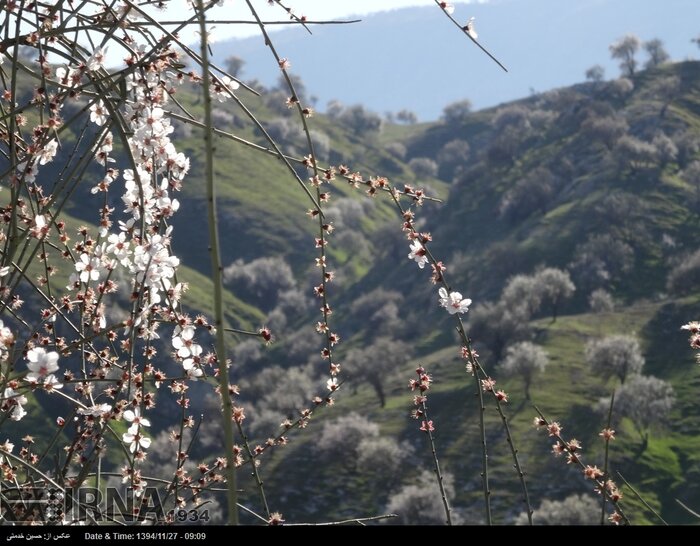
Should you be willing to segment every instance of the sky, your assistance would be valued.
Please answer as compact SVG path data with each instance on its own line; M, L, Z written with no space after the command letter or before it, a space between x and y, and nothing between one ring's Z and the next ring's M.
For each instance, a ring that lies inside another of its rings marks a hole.
M310 21L362 18L363 24L313 27L312 37L296 25L267 25L267 30L284 30L274 40L281 56L291 59L293 73L302 77L311 95L318 99L313 106L322 112L329 100L339 100L345 104L362 104L376 112L413 110L421 120L437 119L445 105L468 97L478 109L583 81L585 71L594 64L602 64L609 79L619 72L616 61L610 59L608 46L625 33L634 33L643 40L661 38L674 61L698 57L698 49L689 39L700 34L700 0L470 0L451 0L456 6L455 17L462 22L475 15L480 41L510 68L505 74L454 30L432 0L281 0ZM257 80L266 86L275 86L280 72L262 41L257 24L228 25L216 19L253 21L245 0L226 0L209 12L209 26L215 62L221 65L228 56L234 54L246 60L243 78ZM290 21L281 7L268 5L268 0L250 0L264 21ZM186 0L172 0L167 19L181 22L194 16ZM328 68L342 64L346 73L364 76L348 78L341 83L328 76ZM197 24L179 33L184 43L196 44L199 40ZM420 10L405 10L395 16L389 10L424 7ZM367 85L367 81L382 82L381 86Z
M284 5L291 8L297 16L306 15L309 20L331 20L363 15L407 7L436 5L434 0L282 0ZM210 19L226 18L252 20L250 11L245 0L224 0L223 6L212 8ZM245 37L260 34L255 25L214 25L213 36L217 41L233 37ZM269 6L267 0L251 0L262 20L286 20L287 16L279 6ZM168 16L175 20L189 18L193 13L188 0L172 0ZM195 42L195 31L193 27L187 32L182 32L186 42ZM485 3L489 0L452 0L462 4L471 3Z

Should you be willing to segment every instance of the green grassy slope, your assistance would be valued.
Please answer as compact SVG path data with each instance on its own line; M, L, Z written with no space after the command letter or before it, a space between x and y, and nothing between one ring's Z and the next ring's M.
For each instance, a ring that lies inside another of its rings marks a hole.
M630 421L620 423L611 450L611 463L664 518L680 524L692 521L674 500L699 507L697 443L700 439L700 415L696 402L700 376L681 325L700 315L697 298L674 299L667 294L666 278L677 258L698 248L698 216L692 200L693 191L681 171L697 154L660 164L632 165L591 138L582 127L589 112L604 108L627 119L630 135L648 142L660 131L672 136L684 131L697 136L700 125L700 64L690 62L638 73L631 93L621 98L608 88L581 86L518 102L524 109L549 111L548 121L530 127L507 161L494 162L488 155L500 135L492 126L497 110L474 113L460 125L426 124L405 129L394 126L383 135L384 142L404 141L410 156L436 157L443 146L456 138L468 140L472 158L452 184L445 205L426 205L422 212L434 237L433 252L448 264L451 284L477 301L496 298L510 274L529 273L539 264L566 268L576 257L576 248L592 235L609 234L633 248L633 265L606 284L619 303L615 312L594 315L587 311L586 299L592 288L582 283L573 301L555 324L545 317L534 321L535 341L550 353L551 365L532 387L532 401L549 417L563 423L566 437L581 440L585 462L602 466L603 443L598 436L605 419L592 409L600 398L608 396L615 385L590 373L582 352L587 340L611 334L637 334L646 358L645 371L673 383L677 399L669 424L652 432L646 450ZM451 335L452 323L435 311L435 294L406 257L398 237L398 248L378 248L378 258L353 298L377 286L389 286L406 294L401 311L408 322L420 315L422 327L412 330L411 343L421 356L388 384L386 408L379 408L373 391L350 380L335 407L323 412L308 429L292 436L292 445L276 454L263 466L270 494L290 519L317 520L383 512L388 501L388 490L370 468L359 469L348 459L327 464L314 445L322 422L355 410L379 424L383 434L409 441L418 451L415 468L430 468L427 445L415 422L409 418L412 397L404 387L416 362L427 366L437 380L430 397L431 416L437 425L437 445L444 467L456 477L455 505L473 522L482 521L479 443L474 388L457 356L458 348ZM546 498L562 499L571 492L591 492L580 472L551 454L551 439L531 428L534 411L523 397L522 380L498 380L510 395L509 418L527 473L534 506ZM522 509L518 484L499 418L492 407L486 412L495 522L510 522ZM558 180L545 206L511 219L497 212L504 195L531 172L545 165ZM630 490L624 487L626 505L635 523L659 523ZM681 85L664 113L660 114L667 97L656 89L663 81L677 77ZM494 362L486 362L487 369L498 376ZM413 474L408 468L403 483L410 483ZM353 342L362 344L362 335L355 335ZM664 241L675 242L671 250Z
M591 409L599 398L608 395L615 385L591 374L582 355L585 342L604 333L645 333L658 326L659 317L669 317L668 305L674 308L672 329L663 333L670 353L659 354L646 342L647 370L673 382L678 399L669 428L651 433L648 447L640 453L641 439L629 422L621 424L611 448L611 469L620 472L663 517L678 524L693 521L676 504L676 497L692 507L700 504L697 482L700 463L696 454L700 433L696 396L700 383L697 367L677 325L680 319L700 313L698 303L676 302L665 305L653 304L636 305L615 313L567 315L553 324L548 320L536 321L537 339L550 354L550 364L545 374L533 384L531 403L524 399L521 379L499 380L498 384L509 393L508 418L525 469L533 506L545 499L561 499L571 492L591 492L580 471L551 453L552 438L532 427L535 403L550 419L562 422L565 438L578 438L583 444L582 458L586 464L603 465L603 442L598 436L606 418ZM326 410L304 431L291 435L292 443L267 461L262 470L270 499L278 499L275 508L283 509L290 520L314 521L378 513L386 509L388 491L377 488L372 468L357 468L351 460L341 458L331 465L314 446L323 421L355 411L380 424L382 434L407 440L415 447L417 455L411 458L411 468L431 468L427 439L409 415L413 396L405 386L412 373L407 368L405 376L393 382L385 409L378 408L375 395L367 388L354 393L348 386L332 409ZM413 362L425 366L436 379L428 401L436 429L436 444L443 468L455 476L457 494L453 504L468 514L467 522L483 522L483 502L480 479L481 459L473 383L453 348L447 348ZM486 413L491 486L495 523L507 523L523 509L520 488L501 424L493 406ZM623 488L628 512L636 524L659 523L628 488ZM409 470L404 482L410 483L412 474Z
M700 508L699 410L696 401L700 377L680 325L700 315L698 296L669 297L665 279L675 263L700 245L694 191L681 172L697 155L639 166L623 162L583 128L592 111L626 117L630 135L650 142L656 132L700 134L700 63L687 62L637 74L632 92L621 97L609 86L579 86L519 101L516 105L528 111L529 121L509 150L495 154L508 130L495 128L498 110L475 112L459 124L388 125L381 134L358 135L323 115L311 119L312 127L330 137L329 158L368 175L387 175L394 182L429 186L445 203L427 203L419 212L425 223L419 229L433 232L435 256L446 261L452 285L479 303L497 297L510 275L531 272L539 264L566 268L576 257L576 248L593 235L610 234L634 250L631 269L616 273L606 285L620 304L614 313L590 315L585 301L593 286L579 284L577 294L554 324L540 314L532 323L536 341L550 353L551 365L532 387L532 403L565 426L565 435L583 441L585 462L602 466L601 418L592 409L599 398L608 395L615 385L591 374L582 358L585 341L611 333L633 333L640 337L647 362L645 372L672 382L678 398L668 427L653 432L645 451L631 423L622 423L612 449L612 462L652 505L673 522L690 521L674 499ZM306 430L290 433L291 444L263 457L262 471L272 509L282 511L288 521L323 520L384 512L390 494L430 465L425 437L409 417L412 396L405 387L417 364L425 365L436 379L430 398L431 418L435 420L437 446L444 468L455 476L455 505L467 522L482 522L478 420L473 381L465 372L450 319L437 309L435 289L407 257L408 247L399 219L387 199L377 198L352 232L368 244L357 251L329 243L330 262L342 272L331 296L335 323L344 341L338 352L342 361L346 348L361 347L375 334L369 317L350 313L355 301L375 289L400 293L396 311L403 328L393 334L409 343L415 358L386 383L387 405L380 409L375 393L358 379L347 379L334 408L323 409ZM307 296L316 280L314 238L316 225L305 216L310 201L278 160L221 137L217 142L217 178L224 263L278 255L287 259ZM202 139L196 129L175 137L176 145L192 159L192 168L181 195L182 209L174 219L174 250L184 263L179 276L191 285L184 303L194 314L212 309L205 203L201 182ZM416 451L394 482L343 457L328 463L322 460L316 444L322 423L355 410L378 424L383 435L408 442ZM522 394L522 381L497 379L511 397L508 416L527 474L535 506L545 498L563 499L569 493L591 491L579 472L551 455L551 440L531 427L534 412ZM495 522L508 523L523 509L507 445L497 414L491 407L486 413ZM542 205L510 216L498 212L505 195L537 169L547 167L556 181ZM444 145L457 138L469 142L471 158L448 179L419 178L405 165L413 156L437 159ZM290 350L301 328L318 320L315 304L307 314L293 322L254 368L253 374L273 365L291 366ZM228 325L249 329L259 327L268 317L234 287L224 296ZM221 111L234 117L224 128L258 144L264 142L236 108L226 104ZM636 523L652 523L654 519L628 489L623 491ZM368 198L339 180L332 185L333 203L344 196L360 201ZM665 96L657 91L661 81L677 76L680 87L662 114ZM260 100L254 111L266 122L289 115ZM196 116L200 107L196 95L186 88L178 96ZM80 201L70 211L76 223L94 221ZM244 479L244 502L257 507L257 493ZM405 161L386 148L397 141L407 146ZM484 364L498 379L495 361Z

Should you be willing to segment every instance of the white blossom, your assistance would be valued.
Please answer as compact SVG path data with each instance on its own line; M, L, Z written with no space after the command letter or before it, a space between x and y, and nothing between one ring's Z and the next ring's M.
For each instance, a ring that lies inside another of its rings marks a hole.
M40 165L44 165L49 162L53 160L57 152L58 145L58 141L55 139L53 139L44 145L44 147L41 152L39 161Z
M103 415L111 412L112 408L109 404L104 403L102 404L97 404L89 407L77 409L77 413L85 416L102 417Z
M147 427L151 425L150 420L146 418L141 416L141 411L138 407L133 410L129 409L129 410L124 411L123 416L125 420L131 423L138 425Z
M87 253L82 253L75 265L75 268L79 275L80 282L87 283L90 281L97 281L100 276L100 272L101 264L99 258L93 257L91 258Z
M427 252L423 246L419 241L415 240L410 244L411 253L408 254L408 258L414 260L418 264L419 268L423 269L428 262Z
M127 432L123 434L122 438L125 443L129 444L130 453L134 453L138 448L147 449L151 444L151 439L145 436L141 435L138 424L132 424L129 428Z
M3 393L2 408L3 411L9 412L11 420L20 421L27 413L22 406L27 403L27 398L10 387L5 388Z
M90 108L90 121L94 123L99 126L104 125L108 118L108 112L103 103L101 99L97 103L93 103Z
M440 306L445 308L451 316L452 315L458 313L466 313L470 304L471 306L472 300L470 299L463 299L461 293L457 292L452 292L448 293L446 289L443 287L439 289L440 302Z
M27 368L31 371L26 376L26 380L33 383L38 383L39 380L58 370L58 363L59 354L54 351L48 352L43 348L34 348L28 351L27 356L28 363Z
M98 70L104 67L104 63L106 58L106 52L108 48L98 48L90 57L87 62L87 66L89 70L94 71Z

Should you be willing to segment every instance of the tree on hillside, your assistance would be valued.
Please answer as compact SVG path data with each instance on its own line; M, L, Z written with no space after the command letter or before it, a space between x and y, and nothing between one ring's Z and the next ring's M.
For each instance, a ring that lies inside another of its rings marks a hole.
M499 204L499 214L514 222L528 217L536 211L540 211L542 214L546 213L548 204L554 192L555 186L555 178L547 167L540 166L528 172L525 178L521 179L511 188L503 194Z
M460 124L465 122L472 110L472 102L468 99L464 99L447 105L443 110L442 120L448 124Z
M403 109L396 114L396 119L401 122L409 125L417 123L418 119L415 113L407 109Z
M612 150L615 145L620 138L627 133L629 127L625 119L621 117L600 117L593 115L589 117L581 124L582 134L589 139L595 142L599 142L606 146L607 150Z
M415 174L418 178L436 177L438 173L438 164L432 159L425 157L417 157L412 159L408 163L409 167Z
M449 180L457 174L459 168L464 166L470 158L470 146L467 141L459 139L454 139L445 144L437 155L437 159L439 166L439 174L444 180Z
M516 155L520 145L528 133L519 130L513 126L507 126L504 130L497 132L487 151L487 159L490 164L497 167L502 166L506 166L510 167L514 164Z
M404 300L401 293L397 291L387 290L383 288L377 288L355 299L350 308L351 317L367 328L367 341L384 336L391 335L402 337L405 329L410 326L400 312L399 304Z
M700 161L695 160L686 167L681 174L682 179L693 187L695 195L695 204L696 212L700 212Z
M661 131L655 135L651 143L654 147L656 151L656 156L661 166L663 167L672 162L675 161L678 155L678 148L671 138Z
M664 47L663 43L660 39L656 38L643 43L643 47L649 56L644 68L653 68L669 61L670 57L668 53Z
M400 443L398 439L386 436L376 437L370 436L361 440L357 449L356 468L360 474L370 477L368 481L378 489L385 491L396 486L404 475L406 466L414 455L415 451L411 444L406 441Z
M508 347L504 361L499 366L500 371L506 376L510 377L515 376L520 376L523 380L526 400L530 400L530 387L535 374L544 372L549 360L548 353L542 348L529 341L524 341Z
M685 169L693 162L696 155L700 150L700 135L695 131L691 129L687 129L673 134L672 137L678 149L678 160L679 166Z
M533 517L533 524L538 525L598 525L600 521L600 502L589 495L582 495L573 494L560 501L555 501L547 499L542 502L539 507L534 510ZM522 512L515 520L515 525L528 525L529 521L526 512Z
M374 390L377 395L380 404L383 408L386 402L385 383L406 363L410 356L409 345L402 341L394 340L387 337L377 338L371 345L350 350L346 355L344 369L357 381L368 383Z
M530 110L526 107L519 104L512 104L498 109L491 122L491 123L498 131L502 131L505 127L513 127L521 131L526 131L530 129L530 125L529 118Z
M542 300L542 292L539 288L537 282L534 277L522 274L518 274L508 279L507 283L502 292L500 301L507 307L511 308L522 307L526 309L528 317L534 315L540 308Z
M635 57L641 46L641 41L635 34L627 34L609 46L610 53L612 58L619 60L619 64L622 74L629 77L634 75L637 65Z
M340 119L341 114L345 111L345 107L341 101L334 99L328 101L326 107L326 115L331 119L336 121Z
M674 75L657 79L654 83L652 90L656 99L662 103L662 107L659 113L659 117L664 118L668 108L676 99L680 95L682 84L680 77Z
M537 289L541 293L543 301L548 301L551 307L552 313L552 322L556 321L559 306L561 302L572 297L576 289L572 281L568 272L555 268L544 268L536 273L534 277Z
M630 245L608 233L603 234L591 234L585 242L578 245L574 251L574 258L567 268L575 275L577 285L584 285L592 287L598 287L602 284L604 285L616 280L623 274L629 271L633 267L635 257L634 250Z
M618 98L623 99L632 93L635 87L633 82L630 78L626 77L621 77L611 81L609 84L609 89L612 95Z
M498 361L503 358L503 351L508 344L529 339L533 333L529 324L531 317L526 305L510 307L501 301L497 303L487 302L470 310L469 325L470 334L479 344L483 344L492 352L494 360Z
M588 302L590 310L594 313L602 313L614 311L614 301L612 295L607 291L603 289L596 289L589 295Z
M231 55L225 59L225 66L228 73L233 77L238 77L242 71L245 61L241 58L235 55Z
M363 105L356 105L345 108L339 116L341 123L351 130L357 135L364 135L368 133L376 133L380 131L382 127L382 120L380 116L368 110Z
M597 64L586 70L585 75L586 79L591 81L597 84L598 83L604 80L605 70L603 66Z
M441 493L432 470L424 469L412 479L412 483L405 485L390 497L387 507L385 512L397 514L397 518L392 521L398 524L409 525L425 524L432 525L445 525L445 513L441 498ZM455 493L454 484L454 478L451 473L443 472L443 482L448 499L451 503ZM457 524L461 522L456 513L452 513L452 522Z
M606 379L613 376L618 378L623 385L626 379L641 373L645 361L636 338L624 335L613 335L603 338L590 341L585 345L585 356L587 363L593 371Z
M271 310L276 304L281 293L296 287L296 281L292 269L282 257L262 257L247 263L242 259L237 260L223 270L223 279L225 284L232 287L248 301L257 305L266 311Z
M539 130L546 131L551 128L554 122L559 116L559 112L551 110L538 109L530 110L529 119L532 128Z
M642 229L641 225L641 220L647 217L649 207L649 203L637 195L627 191L615 190L608 192L604 199L599 200L595 205L593 209L594 215L591 219L591 223L599 222L602 225L621 227L625 230L630 229Z
M615 146L615 151L622 167L628 167L634 172L641 168L651 168L656 165L657 155L657 149L653 144L642 140L629 134L622 136L617 142Z
M362 441L368 439L374 439L379 437L379 426L366 417L355 412L352 412L329 421L325 421L315 445L326 460L337 460L349 463L354 467L359 453L359 449Z
M633 377L615 393L615 397L613 414L617 419L625 417L630 419L642 440L642 451L647 447L650 430L657 426L665 424L668 419L675 400L674 390L669 383L653 376L646 376L638 375ZM607 411L610 405L610 398L602 398L597 405L600 412Z
M690 294L697 291L700 281L700 249L681 260L669 273L667 279L667 288L672 294L680 296Z

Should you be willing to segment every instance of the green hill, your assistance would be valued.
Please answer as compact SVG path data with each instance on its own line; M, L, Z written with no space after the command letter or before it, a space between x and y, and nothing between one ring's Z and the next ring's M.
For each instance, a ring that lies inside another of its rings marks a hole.
M696 293L689 273L686 285L667 286L667 278L697 247L698 211L691 165L697 160L700 135L700 63L687 62L639 73L633 80L589 84L552 91L494 109L466 115L460 122L387 127L381 137L386 146L399 141L407 150L406 158L421 157L445 161L445 145L459 139L468 142L469 158L442 176L451 187L443 205L427 204L419 211L434 239L431 251L447 264L452 286L475 300L475 310L485 300L496 300L511 275L532 274L538 265L568 269L577 287L576 296L565 304L562 317L552 324L541 310L532 318L530 337L549 352L551 364L532 389L532 403L565 426L566 433L582 441L586 463L602 465L603 445L598 436L605 419L592 410L599 398L609 395L615 384L592 374L584 359L585 342L614 333L639 337L646 360L644 372L672 382L677 399L668 426L653 432L645 449L631 422L621 422L611 453L611 463L662 516L673 522L693 521L674 499L696 507L700 501L693 485L699 464L693 450L699 434L695 396L700 380L681 325L699 315L697 300L682 295ZM458 346L450 333L453 324L437 310L435 290L405 256L409 249L396 224L390 244L374 245L375 259L363 279L337 297L350 308L350 316L340 317L352 335L346 351L373 344L377 325L352 312L352 304L364 295L395 291L402 327L387 334L408 341L413 358L386 378L387 401L382 409L369 383L352 374L337 404L299 435L289 434L293 445L275 454L263 468L269 495L281 499L275 506L292 520L317 521L383 512L400 485L385 482L375 469L358 464L356 451L331 461L317 443L324 423L356 411L379 425L382 435L408 442L421 454L403 463L403 485L416 481L416 469L430 468L427 448L415 422L408 417L412 399L404 387L417 363L426 365L437 381L430 402L442 464L455 477L455 506L469 522L483 521L477 420L471 382L458 358ZM497 379L510 396L509 410L514 436L526 468L534 506L546 498L561 499L573 492L591 492L580 472L549 454L552 441L531 428L534 411L523 397L520 379ZM495 522L508 523L521 511L518 484L497 413L489 407L487 417ZM615 311L601 314L588 311L588 296L598 287L607 290L617 302ZM636 523L659 523L629 489L624 489L626 505ZM475 346L485 352L487 369L499 378L489 347L474 337ZM272 352L274 361L286 347L284 338Z
M692 521L674 500L700 508L699 459L694 448L700 440L700 413L695 402L700 377L681 325L700 316L697 287L700 271L692 256L700 245L700 62L685 62L640 72L633 79L577 85L441 122L378 127L373 113L350 108L310 119L323 163L344 164L366 176L386 176L401 189L403 183L423 187L443 203L426 202L417 212L419 230L432 233L431 252L446 263L451 287L474 300L467 325L488 371L509 394L508 417L525 468L534 507L546 498L560 500L572 493L591 493L580 471L550 455L552 440L532 429L533 403L583 443L585 462L601 466L603 445L598 436L605 419L593 407L617 385L593 373L584 357L585 342L611 334L637 335L646 360L644 371L672 383L677 401L666 426L653 431L646 446L628 418L620 422L610 461L663 517L678 524ZM338 349L344 381L335 406L321 409L304 431L289 431L290 446L263 455L260 469L271 509L281 511L288 521L318 521L385 513L431 468L428 445L411 416L412 398L406 386L421 363L436 380L428 399L442 465L450 475L453 505L462 522L483 522L478 418L472 377L465 373L452 320L437 306L437 289L407 256L409 249L400 218L388 196L368 197L337 178L325 213L336 228L328 247L328 260L338 279L330 287L333 326L344 340ZM305 216L311 202L279 159L222 135L217 141L216 162L223 258L227 271L226 317L229 326L250 329L269 324L276 338L270 347L231 335L231 359L248 417L244 424L254 447L279 434L279 423L310 404L311 397L325 392L326 367L314 329L319 309L311 288L318 283L314 244L317 226ZM203 144L199 130L178 123L173 140L193 161L180 197L184 207L174 218L174 250L186 266L180 274L192 286L185 303L190 312L209 314L212 307L202 170ZM566 270L577 287L574 296L560 304L558 320L551 321L545 305L505 322L497 302L513 275L534 275L541 265ZM486 412L494 522L511 523L523 509L506 439L496 410L489 403ZM497 365L504 348L525 338L547 349L551 364L531 385L532 402L525 400L522 380L501 378ZM274 88L248 104L286 153L298 158L304 155L296 120L284 105L284 94ZM214 115L221 129L261 147L268 144L240 108L225 103ZM209 460L221 445L218 421L205 419L189 452L189 461ZM88 190L78 190L69 210L71 224L95 223ZM623 488L627 508L635 523L658 523L630 489ZM153 437L167 438L166 422L178 406L164 401L154 413ZM192 413L215 410L205 386L192 390ZM202 113L195 90L184 85L177 97L196 118ZM616 308L593 312L588 300L594 291L604 290ZM243 478L242 503L256 510L259 502L254 483ZM428 505L410 522L430 521ZM154 449L153 470L166 454ZM165 363L171 349L166 343L160 352ZM311 175L295 164L302 181ZM116 466L119 453L107 460Z

